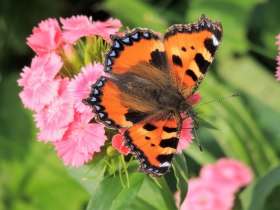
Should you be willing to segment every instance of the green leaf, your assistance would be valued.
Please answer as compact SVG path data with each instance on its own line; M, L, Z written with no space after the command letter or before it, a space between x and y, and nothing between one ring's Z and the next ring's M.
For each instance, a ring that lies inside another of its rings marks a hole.
M243 192L241 194L241 199L242 205L245 210L257 210L268 209L264 207L267 198L274 188L280 184L280 165L278 165L278 166L269 171L263 176L257 180L251 185Z
M93 191L92 197L88 205L87 210L101 210L105 209L112 210L121 210L127 208L133 201L137 195L142 185L145 175L139 173L130 174L130 182L129 180L130 186L123 187L119 176L114 177L112 176L105 179L100 183L100 187L94 192Z
M275 134L279 131L280 117L280 112L279 107L280 101L280 97L277 97L280 91L280 87L279 82L277 82L274 76L270 73L262 66L253 60L252 57L245 56L238 59L230 58L226 58L222 59L219 63L219 74L227 83L232 85L237 91L241 91L241 98L247 97L251 109L256 113L258 113L256 120L258 120L261 126L267 129L270 133ZM242 75L242 78L239 76Z
M252 167L256 174L260 175L266 172L267 169L279 163L279 161L274 149L267 141L265 136L248 107L249 106L244 104L244 99L241 97L229 101L225 101L222 103L209 104L208 106L202 107L212 113L213 122L218 129L217 131L211 131L222 149L227 156L239 159L243 161ZM202 92L205 91L203 95L213 98L219 98L219 97L231 94L237 90L235 89L234 91L219 81L215 80L210 74L202 85Z
M159 14L161 12L156 8L158 7L153 7L145 2L146 1L140 1L134 0L130 1L124 0L107 0L104 4L105 8L106 8L112 12L114 17L121 19L121 20L124 24L124 26L139 27L146 27L152 29L152 30L162 32L166 30L168 26L167 22L165 19L165 17ZM132 18L127 18L130 17Z
M216 160L215 155L211 153L206 150L208 148L203 149L203 151L200 150L198 144L197 146L196 142L193 142L187 149L182 152L185 154L185 155L190 157L195 160L198 164L203 165L211 163L214 163Z
M78 168L68 168L70 175L74 177L88 192L88 193L92 195L94 193L99 189L100 185L104 178L106 169L106 149L102 147L102 151L96 154L95 155L92 162L88 164Z
M30 143L35 139L35 128L34 123L32 119L32 113L25 109L18 95L21 89L16 83L16 79L18 79L18 74L12 74L11 76L6 76L0 80L0 96L1 94L0 106L0 160L6 160L21 159L25 157L28 153L30 147Z
M180 205L181 205L185 198L187 194L188 188L188 170L186 161L184 155L181 154L180 156L179 154L175 156L173 160L173 168L175 177L177 181L177 184L176 184L178 191L179 189L180 197Z
M248 26L250 42L252 51L253 51L265 58L268 58L274 60L276 56L277 52L277 48L275 43L276 41L276 37L280 32L280 26L278 22L280 15L279 10L280 6L280 2L277 0L272 0L268 1L264 1L259 3L252 11L250 17ZM276 65L270 61L269 63L272 68ZM265 30L264 28L265 25Z
M172 192L171 192L169 187L167 183L166 182L165 177L160 177L162 178L157 179L161 187L159 187L151 177L147 176L140 192L139 193L139 198L146 201L152 206L157 209L176 209L176 208ZM151 195L152 196L147 196L147 195Z
M198 125L206 128L211 129L217 130L217 128L213 125L204 119L198 116L196 116L194 120L196 121Z
M70 177L53 150L44 144L38 142L32 141L30 148L24 159L0 163L0 199L3 203L2 209L13 209L17 210L26 209L42 209L46 210L59 209L67 209L71 210L82 209L82 208L89 197L82 187L71 177Z
M177 209L175 204L174 197L166 181L166 178L163 176L156 180L159 182L159 183L161 187L159 188L157 189L159 189L166 206L164 209L166 208L170 210L175 209Z
M172 198L172 194L167 197L163 195L169 192L168 185L161 182L162 188L161 190L151 178L147 175L137 172L129 173L129 185L124 186L119 175L107 177L100 183L98 188L91 192L92 197L88 205L87 210L101 210L105 209L112 210L120 210L127 209L136 210L147 209L164 210L177 209Z

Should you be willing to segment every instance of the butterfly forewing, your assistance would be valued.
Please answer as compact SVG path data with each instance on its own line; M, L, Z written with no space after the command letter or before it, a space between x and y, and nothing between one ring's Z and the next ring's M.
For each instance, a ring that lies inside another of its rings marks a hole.
M166 54L170 69L171 77L181 93L185 98L193 94L198 87L208 70L208 69L214 58L215 53L221 41L222 35L222 25L218 22L214 22L208 19L203 15L198 21L190 24L179 24L171 26L164 35L164 45Z
M151 31L146 29L141 29L139 28L132 31L121 37L117 36L112 36L112 42L109 50L105 58L105 71L112 74L123 74L128 72L137 74L138 73L133 67L138 65L139 63L144 62L148 63L156 67L160 70L164 71L167 65L167 61L164 52L164 47L162 42L159 36L155 33Z

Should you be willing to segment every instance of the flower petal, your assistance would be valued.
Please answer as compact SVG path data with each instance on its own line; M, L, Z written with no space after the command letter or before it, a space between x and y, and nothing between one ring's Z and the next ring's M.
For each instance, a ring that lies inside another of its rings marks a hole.
M91 89L91 85L94 84L99 77L104 74L104 70L103 72L104 66L99 63L95 63L92 65L93 64L88 64L87 66L82 68L82 73L76 75L74 79L70 81L69 88L69 96L70 100L74 103L75 108L81 113L85 112L90 110L90 108L82 103L82 100L88 97L90 93Z
M69 129L64 137L61 141L55 142L55 146L59 156L61 157L66 165L81 166L85 163L92 159L94 153L100 151L105 142L107 138L105 134L104 126L100 124L94 123L88 123L93 118L93 114L90 112L86 112L82 114L76 112L75 116L75 120L70 124Z
M49 19L42 21L38 26L33 29L33 33L27 38L27 43L38 55L42 56L52 52L56 51L62 46L63 42L62 32L58 23L56 19L53 19L49 18Z

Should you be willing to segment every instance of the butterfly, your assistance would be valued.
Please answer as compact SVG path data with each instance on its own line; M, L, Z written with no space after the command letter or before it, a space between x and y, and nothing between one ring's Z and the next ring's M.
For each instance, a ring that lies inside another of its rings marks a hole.
M105 56L105 61L104 65L106 76L101 76L92 87L89 97L83 100L85 104L91 106L96 116L96 120L113 129L126 129L124 136L125 145L129 147L130 151L140 162L140 171L154 176L160 176L166 174L170 169L173 157L176 152L183 121L182 113L189 117L194 117L196 114L192 107L186 100L197 90L214 58L215 53L220 44L223 30L220 22L213 21L202 15L199 20L189 24L176 24L169 27L162 38L156 33L148 29L136 28L121 36L111 36L111 44Z

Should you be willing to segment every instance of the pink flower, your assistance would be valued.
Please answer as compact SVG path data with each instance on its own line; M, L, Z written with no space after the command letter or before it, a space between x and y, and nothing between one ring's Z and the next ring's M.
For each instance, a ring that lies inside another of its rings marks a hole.
M82 103L83 99L87 98L91 90L91 85L95 83L96 81L104 72L103 69L105 68L99 63L94 63L94 65L90 64L89 64L81 69L82 72L74 77L74 79L70 81L69 88L69 92L71 101L73 102L75 107L78 111L82 113L86 111L87 110L92 110L87 106Z
M276 74L275 75L277 80L280 81L280 52L277 57L277 63ZM280 40L279 43L280 45Z
M192 123L192 119L189 117L183 121L181 133L180 138L178 143L177 152L180 153L181 153L183 149L185 149L189 146L192 141L193 137L192 132L193 127Z
M77 40L81 38L81 37L90 36L92 35L92 19L85 16L74 16L70 18L60 18L60 20L63 26L61 27L64 29L63 36L66 42L70 44L74 44Z
M275 75L277 80L280 81L280 52L278 53L277 58L277 66ZM278 48L278 50L280 51L280 39L280 34L276 37L277 41L276 44Z
M119 19L113 19L111 18L106 21L103 22L99 21L94 22L93 26L93 30L95 33L95 34L100 36L104 39L108 41L110 40L110 35L113 34L114 34L119 31L119 30L122 25Z
M192 119L190 116L183 121L182 128L179 141L178 143L177 152L180 153L181 153L183 149L185 149L189 146L192 141L193 137L192 131L193 129ZM191 95L187 100L188 104L193 105L197 104L201 99L203 97L199 94L198 93ZM186 117L184 116L186 115L182 114L182 118Z
M27 38L27 44L40 56L42 56L48 53L53 52L60 48L62 46L63 42L62 32L58 23L56 19L53 19L49 18L49 19L42 21L38 26L33 29L33 33Z
M55 78L57 74L61 68L63 64L60 57L54 53L41 57L35 56L32 60L31 67L24 67L22 72L21 77L18 81L18 85L23 87L23 91L19 95L25 106L26 107L33 110L40 110L46 105L50 104L58 94L58 91L60 80Z
M181 210L229 210L233 207L234 201L234 195L230 193L226 193L221 190L219 185L218 185L214 182L210 180L198 179L190 179L189 182L188 189L188 193L180 209Z
M176 207L179 208L180 206L180 192L178 191L177 190L174 194L174 198Z
M200 172L200 175L202 179L207 180L216 184L223 188L224 191L233 193L237 191L238 191L239 188L247 185L252 181L253 177L252 171L246 166L238 160L222 158L213 165L208 165L204 166Z
M51 104L47 105L41 110L35 114L35 119L37 127L41 129L38 135L38 138L46 142L53 141L61 140L64 134L68 128L69 123L73 121L74 117L74 106L67 97L68 93L68 85L70 79L66 78L60 81L60 86L57 97L55 97Z
M188 104L193 105L197 104L201 99L203 97L198 93L192 95L188 98L187 99Z
M112 146L118 151L123 154L128 155L130 151L129 148L127 148L124 144L123 135L119 134L117 134L113 136L112 141Z
M75 114L74 121L69 125L69 129L66 133L61 141L54 142L59 157L63 159L65 165L80 166L87 162L93 158L93 154L100 151L105 142L106 138L104 127L102 124L93 123L89 123L93 117L93 113L89 112L85 112L81 114L77 112Z
M99 35L105 39L105 40L109 40L109 35L117 32L121 26L121 22L118 20L110 19L104 22L96 21L98 22L93 22L91 17L89 18L85 16L72 16L74 17L64 19L60 17L60 20L63 25L64 32L63 33L64 38L68 44L74 44L76 41L82 37L88 36Z

